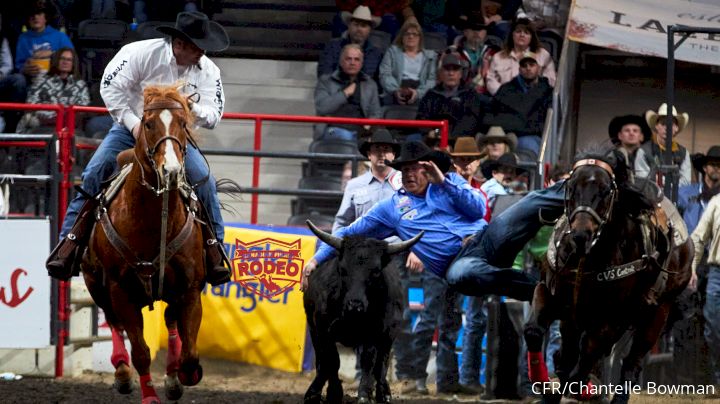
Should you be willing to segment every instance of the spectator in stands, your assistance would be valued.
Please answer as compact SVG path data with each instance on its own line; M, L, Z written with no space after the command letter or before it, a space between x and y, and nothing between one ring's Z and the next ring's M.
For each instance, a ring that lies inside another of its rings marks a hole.
M700 153L693 155L692 160L693 165L699 174L699 182L686 185L679 188L677 205L678 209L682 215L689 232L692 233L696 227L701 217L711 198L720 192L720 146L716 145L711 147L705 155Z
M411 6L417 21L426 33L432 32L442 34L445 39L446 45L459 34L453 27L460 15L460 2L456 0L446 0L442 1L434 0L413 0Z
M480 164L480 159L483 155L478 149L474 137L470 136L462 136L457 139L452 152L450 153L455 171L467 181L473 188L480 189L484 179L477 179L476 174Z
M319 59L317 70L317 76L320 77L324 75L332 74L338 67L342 50L349 44L354 44L358 46L362 52L364 56L362 67L362 72L371 78L376 79L379 65L383 56L382 51L372 45L368 40L371 30L379 24L380 19L371 15L370 9L366 6L358 6L352 14L345 12L342 15L348 27L347 31L339 38L332 39L325 47Z
M613 144L627 152L629 167L634 167L636 154L640 145L651 138L651 132L644 119L638 115L626 115L614 117L610 122L608 128L609 135Z
M518 75L520 69L519 62L524 55L529 52L534 53L536 61L539 67L540 76L547 78L549 85L554 86L556 78L555 65L549 52L541 47L537 34L530 24L529 20L520 18L516 20L512 26L511 35L508 35L504 45L503 50L495 54L492 58L489 71L486 80L486 86L490 94L496 94L502 84L509 82Z
M447 54L442 58L439 73L439 79L440 83L430 90L426 94L421 100L418 107L417 120L442 120L447 119L449 123L450 141L454 142L455 138L474 134L483 130L482 126L484 111L489 100L486 96L476 93L472 88L462 85L462 70L464 66L464 62L460 60L456 54ZM435 130L429 132L426 136L430 138L437 137Z
M490 27L490 35L497 36L503 40L507 37L510 30L511 24L515 17L518 10L522 3L522 0L483 0L479 1L470 1L460 2L460 20L469 19L473 17L479 19L486 25Z
M667 104L663 103L657 111L649 110L645 113L645 119L648 125L653 131L653 136L639 147L635 160L635 175L639 178L647 178L658 183L662 188L666 177L658 170L659 166L663 164L666 147L666 130ZM672 138L672 163L679 166L679 186L691 184L691 162L688 150L683 146L676 142L674 138L685 128L689 120L689 113L678 114L677 109L673 106L672 113L673 117Z
M462 31L462 35L456 37L453 44L448 50L458 52L462 59L466 61L468 65L466 84L472 87L479 93L486 93L485 83L485 79L489 70L490 62L493 56L499 48L493 44L486 42L487 34L489 26L484 24L481 20L472 16L465 20L459 20L458 26Z
M0 102L22 102L22 93L24 89L25 81L21 74L13 74L13 59L8 40L5 36L5 31L0 24ZM0 132L4 132L6 124L3 116L0 116ZM9 132L14 131L14 127L10 128L12 124L8 126ZM16 117L15 123L18 121Z
M571 2L570 0L524 0L521 7L517 11L518 18L527 18L533 25L539 36L553 38L561 47L564 36L566 24L568 20Z
M47 104L78 105L86 106L91 102L87 85L80 77L78 66L78 58L73 48L62 48L53 53L48 73L38 78L31 87L28 93L27 103L34 104ZM26 113L18 126L17 131L22 133L55 132L56 111L34 111Z
M51 276L66 278L72 273L73 259L86 241L94 222L92 214L88 214L95 204L87 203L87 195L96 195L100 190L102 182L116 170L116 157L119 152L133 147L141 131L144 102L143 91L147 83L171 85L177 84L179 69L186 84L178 90L188 96L199 94L190 109L194 116L195 125L210 129L216 127L222 116L225 100L219 68L204 53L210 51L221 51L229 46L229 38L221 25L209 20L206 15L198 12L183 12L178 14L175 26L159 26L157 30L170 37L133 42L121 48L106 68L101 90L102 98L116 122L82 173L84 193L78 193L68 208L60 234L61 240L48 259L46 265ZM224 228L214 179L196 146L188 145L185 160L185 168L189 183L193 185L208 217L201 219L207 223L202 225L205 249L206 279L212 286L230 281L230 272L224 265L227 260L223 246Z
M315 90L314 97L317 114L323 116L362 118L381 118L382 113L378 96L377 84L369 76L361 71L363 64L363 54L360 46L356 44L349 44L344 47L340 56L340 64L333 74L320 76ZM358 125L350 125L334 124L325 129L320 138L332 138L348 140L357 140Z
M421 142L411 141L403 144L399 156L388 165L402 172L402 187L392 197L379 202L375 207L348 226L338 231L335 236L363 235L378 238L384 238L394 235L406 240L418 234L422 228L425 235L411 248L419 259L423 279L424 307L417 325L412 349L414 353L411 364L418 391L427 392L425 385L427 374L426 369L431 352L434 329L439 328L437 355L437 392L442 393L476 394L458 383L458 367L455 347L458 331L461 325L461 315L459 307L461 296L446 284L444 277L447 266L462 247L463 238L487 226L482 217L485 211L485 198L456 173L447 173L449 166L441 167L446 164L441 152L433 151ZM322 242L316 253L303 270L302 288L307 285L308 277L318 265L330 259L335 249Z
M16 69L24 74L30 79L35 79L39 74L48 72L50 62L50 58L53 52L61 48L74 48L72 43L66 34L48 25L46 14L47 10L44 2L38 2L35 7L31 7L27 14L28 31L22 33L18 39L15 64Z
M400 27L400 21L398 17L402 17L402 20L418 23L410 6L411 0L398 0L394 1L380 0L336 0L335 3L340 13L336 14L332 21L332 33L333 37L339 37L348 27L342 16L343 11L349 13L361 5L368 6L374 16L381 18L379 25L374 29L388 33L394 38Z
M437 53L423 48L423 35L421 27L416 22L408 21L402 26L394 44L387 50L380 65L380 83L384 93L383 100L385 104L415 105L428 91L436 85L437 65Z
M513 152L517 146L517 138L515 134L511 132L506 134L502 127L498 126L491 126L488 130L486 134L478 133L476 139L478 146L482 153L486 155L486 160L496 160L504 154Z
M533 153L535 157L539 156L542 134L548 109L552 100L552 88L547 78L540 76L540 66L537 61L537 54L527 53L519 59L520 74L500 87L496 93L491 104L491 113L486 116L486 124L500 126L506 130L514 132L518 137L517 150L527 150Z

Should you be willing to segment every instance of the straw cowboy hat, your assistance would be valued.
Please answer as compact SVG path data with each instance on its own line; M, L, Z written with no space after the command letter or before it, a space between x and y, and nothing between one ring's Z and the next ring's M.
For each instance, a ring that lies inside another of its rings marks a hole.
M160 26L156 28L157 31L174 37L178 37L194 44L199 48L205 51L215 52L224 50L228 48L230 42L227 33L221 25L209 19L204 13L198 12L180 12L177 16L175 26Z
M486 179L492 179L492 172L503 166L507 167L514 168L518 174L527 171L518 165L518 159L514 153L505 153L496 160L485 160L481 165L481 171L483 175Z
M478 147L481 148L492 141L501 141L506 143L512 151L516 148L518 140L516 135L511 132L506 134L502 127L498 126L491 126L486 134L479 133L476 138L476 140L478 143Z
M341 18L343 22L347 25L349 25L351 20L356 20L368 22L372 28L376 28L381 22L381 17L372 16L370 8L366 6L361 5L356 7L352 14L344 10L341 14Z
M449 154L453 157L475 157L480 158L482 155L478 148L474 138L470 136L465 136L461 137L458 137L455 143L453 151Z
M619 133L625 125L632 124L639 126L643 135L643 139L641 143L651 138L651 131L644 119L638 115L625 115L614 117L610 122L608 128L608 133L610 138L614 144L619 145L620 143L618 136Z
M699 172L704 174L704 167L707 163L712 161L720 163L720 146L715 145L711 147L706 154L698 153L691 155L692 166Z
M433 161L443 173L447 173L452 164L450 157L446 153L432 149L420 141L408 141L402 145L399 155L392 161L385 160L385 164L398 170L400 170L404 164L413 163L419 161Z
M363 156L368 157L368 153L372 144L386 144L392 147L393 152L396 157L400 151L400 146L395 140L392 135L387 129L382 128L378 128L372 131L371 135L363 140L359 147L359 151Z
M654 128L659 119L668 115L667 110L667 103L662 103L657 112L650 110L646 111L645 115L645 119L647 123L650 128ZM689 120L689 114L687 113L678 114L677 110L673 105L672 111L673 117L677 120L678 128L678 133L682 131L686 126Z

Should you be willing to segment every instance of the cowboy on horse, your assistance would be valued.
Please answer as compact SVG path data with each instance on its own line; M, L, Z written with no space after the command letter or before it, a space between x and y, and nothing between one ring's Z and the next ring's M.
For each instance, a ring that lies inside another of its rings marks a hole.
M143 120L143 89L151 84L185 83L180 90L188 98L195 124L210 129L216 127L222 116L225 101L219 68L205 55L205 51L220 51L228 47L229 39L222 26L208 19L205 14L197 12L180 12L174 27L163 26L156 29L172 38L164 40L150 40L131 43L123 47L106 67L100 93L115 122L82 174L82 188L68 207L60 235L62 239L51 253L46 263L49 274L56 278L65 280L78 273L82 255L98 216L95 212L99 202L95 197L100 191L103 183L117 168L116 157L121 151L132 148L142 130ZM193 189L191 199L200 199L199 217L203 225L203 243L205 250L206 281L215 286L230 281L229 263L223 247L224 230L215 180L196 144L191 143L185 152L186 175Z

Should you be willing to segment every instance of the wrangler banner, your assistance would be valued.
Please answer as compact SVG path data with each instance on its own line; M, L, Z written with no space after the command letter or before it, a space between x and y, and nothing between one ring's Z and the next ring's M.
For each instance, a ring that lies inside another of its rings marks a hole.
M299 289L303 266L315 253L316 239L308 230L297 228L271 228L248 225L232 225L225 228L225 246L232 264L233 281L217 287L206 286L202 294L203 317L198 339L199 355L204 356L245 362L287 371L300 372L302 368L306 333L306 319L302 302L303 295ZM160 343L162 348L167 346L167 330L161 326Z
M667 58L667 27L674 24L695 27L720 28L720 2L716 0L629 0L574 0L568 24L568 37L572 40L597 46L651 56ZM720 33L694 33L682 45L675 50L675 56L677 60L713 65L720 65ZM674 42L679 42L679 33Z

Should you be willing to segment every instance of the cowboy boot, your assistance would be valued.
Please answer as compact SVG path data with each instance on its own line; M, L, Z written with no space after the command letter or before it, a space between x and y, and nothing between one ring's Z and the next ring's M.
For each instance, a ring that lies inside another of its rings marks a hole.
M213 236L209 238L205 237L204 247L205 251L206 267L206 281L213 286L221 285L231 280L231 276L229 268L230 266L229 260L226 254L223 244L216 239L213 234Z
M69 279L78 272L77 269L81 258L80 253L86 245L91 231L95 222L95 217L93 213L96 202L91 199L84 203L73 226L70 231L58 244L53 250L46 261L46 267L49 275L54 278L65 281Z

